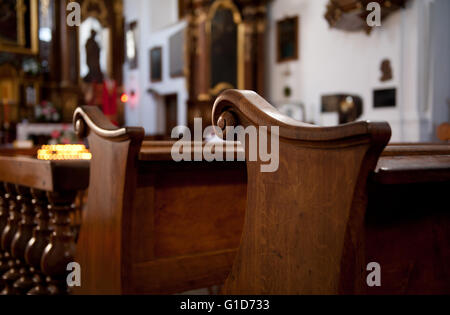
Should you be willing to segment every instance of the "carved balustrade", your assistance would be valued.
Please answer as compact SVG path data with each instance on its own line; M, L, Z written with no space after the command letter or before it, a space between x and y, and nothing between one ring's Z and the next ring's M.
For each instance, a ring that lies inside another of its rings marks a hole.
M2 295L53 295L68 294L67 279L68 272L66 266L74 260L76 244L76 238L80 226L82 202L76 202L78 196L85 196L79 193L87 189L89 179L89 161L44 161L38 160L31 156L17 156L6 154L0 156L0 288Z

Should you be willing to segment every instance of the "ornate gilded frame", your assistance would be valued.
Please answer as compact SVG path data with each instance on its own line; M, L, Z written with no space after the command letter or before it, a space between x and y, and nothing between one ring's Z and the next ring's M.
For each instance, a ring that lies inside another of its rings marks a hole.
M101 25L105 28L109 29L108 47L107 64L107 75L112 76L113 70L113 58L114 40L112 30L112 26L109 22L109 12L105 4L104 0L84 0L81 5L81 10L82 22L89 18L93 18L98 20ZM113 0L113 10L116 17L116 21L118 29L122 31L123 2L120 0ZM97 6L98 10L90 10L91 5ZM80 39L79 30L77 30L77 34L78 42ZM83 80L79 77L80 82Z
M223 89L232 88L245 89L244 65L245 61L244 56L245 49L244 44L245 46L245 26L242 20L241 14L239 10L232 0L216 0L211 6L208 13L206 21L206 32L208 52L209 60L211 59L211 55L210 51L211 43L212 21L216 13L220 9L227 9L231 11L233 15L233 19L237 26L238 31L237 40L237 60L238 58L237 67L237 87L232 86L229 82L220 82L214 87L210 89L210 95L214 96L221 92Z
M6 52L22 54L37 54L39 51L38 26L38 0L30 0L30 43L30 47L25 47L26 45L25 13L27 9L24 0L16 0L16 4L18 32L18 41L15 43L0 40L0 52Z

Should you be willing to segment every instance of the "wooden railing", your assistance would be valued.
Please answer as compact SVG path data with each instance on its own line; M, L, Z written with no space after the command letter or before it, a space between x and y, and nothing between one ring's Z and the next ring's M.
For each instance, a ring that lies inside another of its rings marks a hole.
M0 155L0 235L1 239L0 260L0 285L1 293L5 295L27 294L32 295L53 295L68 294L68 289L66 279L68 273L66 269L68 264L72 262L75 254L75 243L80 223L80 208L76 208L74 204L79 192L87 188L89 177L89 161L41 161L29 156L15 156L11 154Z

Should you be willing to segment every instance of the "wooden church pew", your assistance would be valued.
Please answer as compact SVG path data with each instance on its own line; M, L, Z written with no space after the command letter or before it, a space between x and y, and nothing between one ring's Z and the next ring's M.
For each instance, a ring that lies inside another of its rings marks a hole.
M241 236L244 216L247 184L245 162L174 162L171 156L171 148L175 142L143 142L144 130L140 128L117 129L94 107L83 107L76 110L74 118L75 128L79 136L87 137L92 155L87 209L83 216L76 257L82 268L82 286L74 292L80 294L156 294L179 293L192 289L203 288L217 284L223 284L231 268ZM235 144L231 152L237 156L240 150Z
M224 288L224 294L308 294L449 293L450 231L450 214L447 207L450 176L450 158L448 147L425 145L420 146L404 145L391 146L384 150L392 132L387 123L360 122L336 127L320 128L297 122L281 115L269 104L254 92L230 90L218 97L213 110L213 123L223 130L232 126L279 126L279 170L274 173L262 173L260 167L264 162L247 160L248 178L248 194L246 216L242 239L235 262ZM382 267L381 287L368 287L366 266L371 262L378 262ZM248 158L248 142L245 149Z

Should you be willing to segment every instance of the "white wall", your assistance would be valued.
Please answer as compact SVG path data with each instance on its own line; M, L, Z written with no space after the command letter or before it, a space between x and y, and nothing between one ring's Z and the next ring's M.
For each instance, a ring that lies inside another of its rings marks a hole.
M326 116L320 113L321 95L340 93L358 94L364 100L364 113L362 119L389 121L393 130L393 141L432 141L436 124L448 118L447 100L449 96L449 41L448 30L450 10L448 0L411 0L405 10L401 10L392 15L369 36L362 32L352 33L329 28L324 16L328 0L273 0L269 6L269 13L266 68L267 98L274 104L303 102L306 107L307 120L320 124L325 124ZM186 26L185 22L177 23L177 0L124 0L126 22L138 21L139 70L129 70L128 64L124 65L124 84L127 92L135 91L136 95L126 107L126 125L144 126L148 134L157 134L164 131L164 108L162 99L146 92L150 88L161 94L178 94L178 125L186 125L187 97L185 78L170 79L168 41L170 36ZM299 47L300 61L276 64L276 21L285 17L295 15L300 17ZM149 50L155 46L163 46L163 82L151 84L149 78ZM397 107L388 109L373 109L373 89L397 87ZM391 59L394 79L385 83L380 82L380 63L385 58ZM284 86L291 86L292 96L288 101L283 97ZM283 74L288 70L292 73L289 77Z
M273 0L269 10L269 23L267 65L268 69L267 84L268 97L274 103L284 102L283 90L285 86L290 86L293 92L291 101L302 102L306 105L308 120L321 124L324 120L320 111L322 94L346 93L357 94L364 99L364 113L362 119L379 120L386 120L391 124L393 131L393 141L421 141L420 125L426 118L426 113L419 111L420 90L419 86L420 58L425 58L425 53L419 50L420 23L424 23L421 10L424 0L412 0L405 10L397 12L384 21L382 26L373 30L370 37L363 32L352 33L329 28L328 24L324 17L328 0ZM285 17L294 15L300 16L299 49L300 61L279 64L275 62L276 21ZM373 109L373 89L397 87L397 107L390 109ZM386 58L390 59L394 76L393 80L385 83L380 82L381 73L380 69L381 61ZM283 75L289 68L291 76Z
M178 94L178 125L187 125L187 115L186 111L187 93L185 78L170 78L169 69L169 53L168 40L171 35L186 27L186 22L177 22L178 14L177 0L124 0L124 12L126 23L138 20L138 69L130 70L128 64L124 64L124 86L127 93L135 92L135 96L130 98L125 110L126 126L141 126L145 128L147 135L162 134L165 130L165 108L162 98L146 92L150 88L162 95L173 94ZM158 83L150 83L149 50L156 46L163 46L163 81Z
M166 28L153 33L147 38L146 45L147 57L144 64L144 69L150 69L149 62L148 51L152 48L156 46L162 47L163 59L163 79L161 82L153 83L147 82L147 89L150 88L158 93L158 95L152 94L147 94L143 102L155 104L156 108L156 120L151 129L153 133L161 134L166 130L165 121L165 107L164 100L159 95L177 94L178 106L178 125L183 126L187 126L187 110L188 92L185 77L170 78L170 71L169 38L176 33L186 28L186 22L182 21ZM150 76L147 70L144 72L148 73L148 79Z

